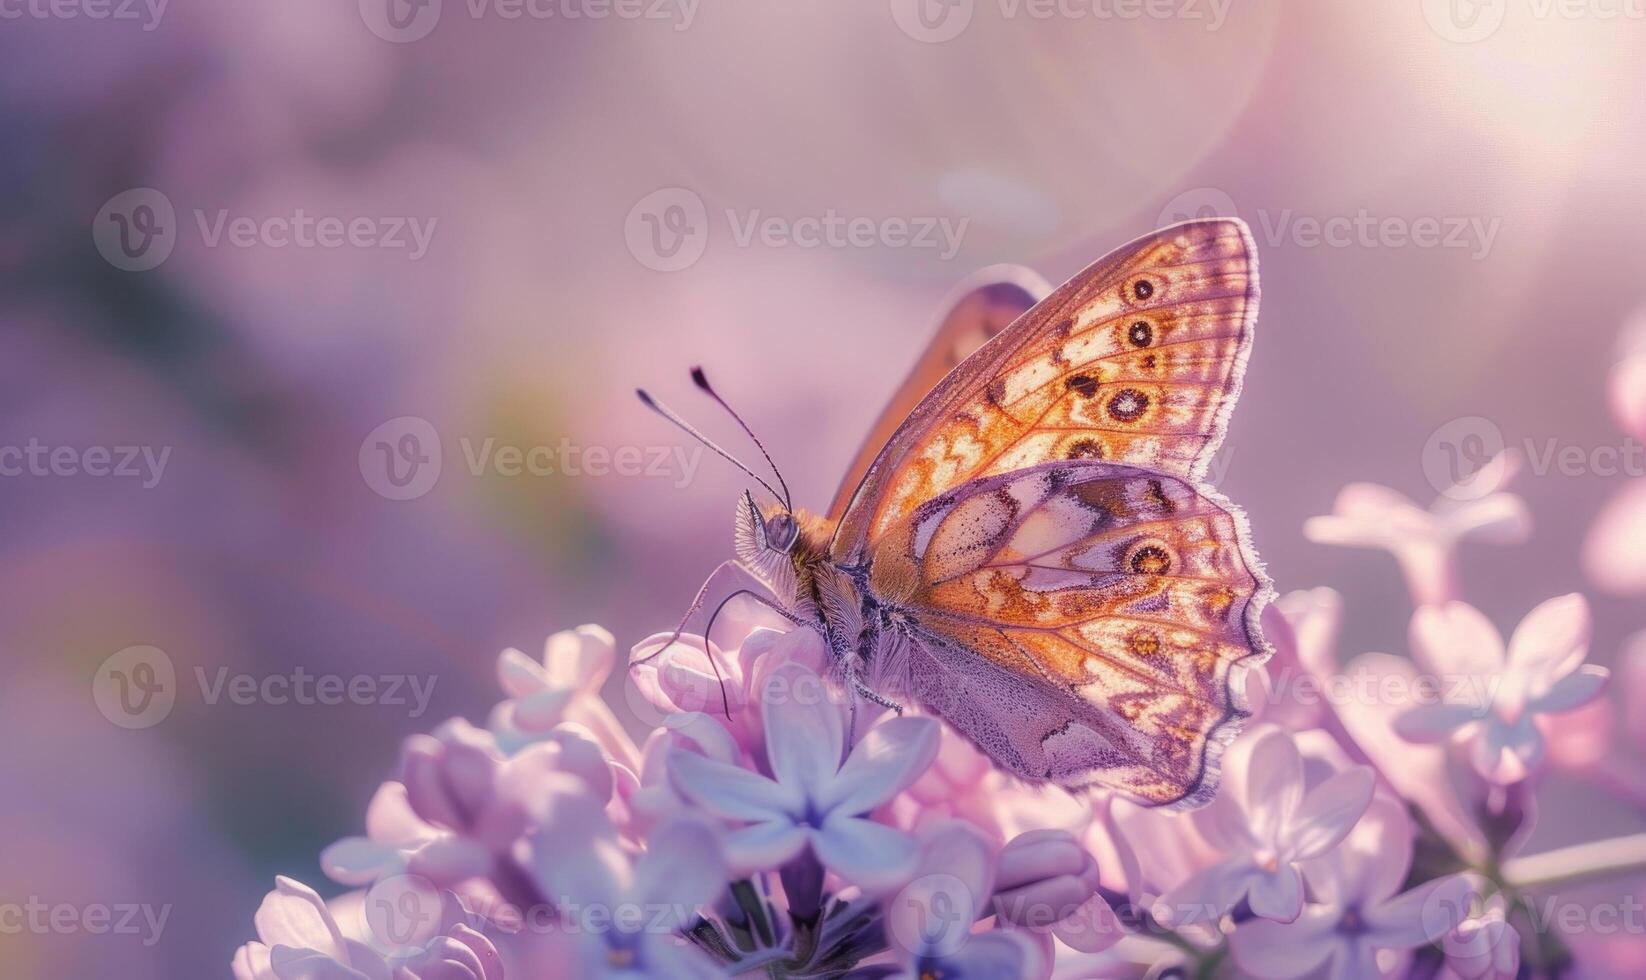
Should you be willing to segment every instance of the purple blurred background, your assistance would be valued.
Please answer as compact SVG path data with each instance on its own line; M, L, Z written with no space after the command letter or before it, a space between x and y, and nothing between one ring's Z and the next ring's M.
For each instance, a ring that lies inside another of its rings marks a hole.
M1629 5L1502 3L997 0L733 3L680 0L171 1L0 0L0 387L8 474L0 482L0 848L0 903L71 908L81 924L0 930L0 975L148 978L222 975L274 873L319 881L318 850L352 832L403 736L495 702L494 654L586 621L607 624L623 647L674 623L704 575L728 554L737 474L642 410L631 391L642 383L722 436L732 429L691 391L686 368L701 362L767 441L801 500L823 508L864 430L917 354L949 288L981 266L1018 261L1057 282L1116 245L1181 216L1237 211L1257 237L1265 289L1257 343L1219 483L1251 513L1257 542L1282 590L1328 583L1348 596L1343 653L1405 650L1410 601L1387 556L1310 545L1299 530L1347 481L1372 479L1429 501L1438 429L1463 416L1521 449L1625 447L1607 411L1605 385L1621 326L1644 297L1646 21ZM1584 578L1582 534L1628 476L1537 468L1518 482L1537 523L1528 545L1465 552L1464 593L1507 632L1536 601L1577 589L1595 600L1598 664L1646 620L1638 600L1605 595ZM1635 815L1579 785L1546 793L1542 845L1639 829ZM305 705L262 682L297 673L369 679L376 693ZM165 912L164 927L93 933L93 906ZM163 650L173 704L130 658L133 645ZM210 685L242 676L263 687L243 699ZM434 686L420 715L410 685Z

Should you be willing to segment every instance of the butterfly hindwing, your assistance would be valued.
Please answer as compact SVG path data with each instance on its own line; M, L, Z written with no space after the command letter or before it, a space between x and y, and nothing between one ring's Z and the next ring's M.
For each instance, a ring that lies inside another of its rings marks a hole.
M971 356L926 396L887 442L844 507L830 551L835 560L848 564L860 558L872 542L923 504L970 480L1059 459L1092 459L1145 466L1169 475L1201 478L1217 448L1240 386L1259 300L1255 256L1248 229L1235 218L1188 222L1152 233L1110 254L1065 283Z
M1252 554L1240 515L1228 502L1183 478L1105 461L1062 461L975 480L918 508L878 541L873 557L871 586L914 617L918 648L906 655L910 692L1025 780L1056 782L1066 787L1105 786L1152 805L1196 805L1215 787L1218 754L1246 716L1243 674L1266 655L1256 620L1269 586Z

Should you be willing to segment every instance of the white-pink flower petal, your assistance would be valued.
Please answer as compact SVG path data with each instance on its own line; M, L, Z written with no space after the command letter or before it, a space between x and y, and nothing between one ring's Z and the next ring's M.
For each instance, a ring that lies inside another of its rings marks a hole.
M1528 693L1536 693L1541 682L1544 687L1573 670L1586 659L1592 630L1592 620L1587 602L1581 594L1573 593L1543 601L1524 617L1510 638L1507 669L1526 678Z
M673 785L677 792L723 819L757 821L789 817L800 812L805 802L804 796L798 790L736 766L690 752L676 750L669 755L667 762Z
M888 801L913 783L934 762L940 742L939 726L935 719L911 716L894 718L875 726L854 747L845 762L819 795L817 803L820 808L852 815L862 814Z
M811 796L820 792L834 776L842 762L844 735L840 712L822 679L801 665L784 663L763 680L760 692L767 752L773 774L780 783Z
M1373 771L1367 766L1357 766L1335 774L1309 792L1286 829L1285 846L1292 859L1305 859L1317 856L1336 846L1352 829L1369 805L1376 783Z
M917 852L913 839L895 828L857 817L834 815L824 819L822 827L812 833L812 846L820 862L845 880L870 892L890 889L907 880L915 871Z

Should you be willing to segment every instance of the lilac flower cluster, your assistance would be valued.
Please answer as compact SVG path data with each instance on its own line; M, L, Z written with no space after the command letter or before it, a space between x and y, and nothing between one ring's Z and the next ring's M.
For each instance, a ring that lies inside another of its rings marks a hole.
M1289 593L1264 613L1276 655L1248 692L1257 717L1227 753L1218 797L1197 813L1162 813L1098 794L1080 798L1010 780L937 718L852 703L830 679L829 652L818 636L735 606L721 622L731 645L660 633L633 648L623 689L628 725L600 695L618 659L611 634L593 625L551 636L540 661L510 649L497 662L504 699L483 728L458 719L406 740L395 779L381 785L365 814L365 834L340 840L320 857L325 875L351 890L330 901L283 877L256 914L257 937L233 958L238 980L474 980L617 977L1392 977L1496 978L1566 975L1579 957L1537 904L1545 890L1597 875L1646 870L1646 840L1628 838L1524 857L1544 775L1556 766L1641 803L1639 775L1613 761L1606 670L1587 664L1591 612L1581 595L1556 596L1530 610L1508 638L1459 595L1454 549L1465 540L1519 541L1531 530L1526 504L1506 489L1518 461L1506 454L1426 510L1385 487L1348 486L1331 515L1310 520L1305 533L1320 543L1387 549L1397 557L1413 593L1409 658L1369 652L1341 665L1334 647L1342 600L1327 588ZM1593 975L1639 968L1646 936L1626 933L1584 948ZM1646 708L1646 652L1625 656L1636 722Z

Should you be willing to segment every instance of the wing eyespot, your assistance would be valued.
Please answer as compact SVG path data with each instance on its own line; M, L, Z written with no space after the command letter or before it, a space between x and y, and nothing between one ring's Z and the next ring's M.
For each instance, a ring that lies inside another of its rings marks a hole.
M1127 638L1127 645L1129 650L1133 655L1143 659L1148 659L1158 656L1161 650L1161 641L1159 635L1155 631L1144 628L1139 628L1131 632Z
M1154 331L1152 325L1146 320L1140 320L1133 321L1128 329L1127 334L1127 341L1137 348L1146 348L1152 344L1154 337Z
M1094 439L1088 438L1076 439L1070 444L1065 454L1065 458L1070 460L1089 459L1103 459L1103 449L1101 443Z
M1173 566L1172 555L1163 547L1156 544L1147 544L1134 550L1127 559L1127 564L1133 573L1154 576L1169 574Z
M1139 278L1132 283L1132 293L1137 301L1146 301L1152 297L1156 291L1153 283L1148 278Z
M1147 394L1135 388L1125 388L1115 394L1107 403L1107 413L1113 420L1123 423L1132 423L1142 418L1152 402Z

